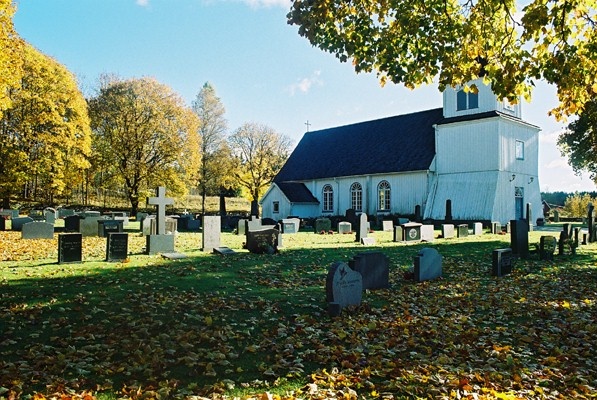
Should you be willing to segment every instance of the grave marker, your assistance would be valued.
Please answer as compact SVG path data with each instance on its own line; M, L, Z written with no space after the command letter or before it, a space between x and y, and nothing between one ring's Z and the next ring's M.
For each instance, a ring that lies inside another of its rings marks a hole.
M483 224L480 222L476 222L474 223L473 224L473 235L477 236L478 235L482 235L483 233Z
M107 232L106 251L106 261L122 261L128 258L128 233L116 232Z
M442 276L442 257L435 248L423 248L414 259L414 280L418 282L435 279Z
M202 238L202 252L212 252L214 248L220 247L221 227L221 216L204 216L202 224L203 225Z
M50 223L39 221L35 221L27 223L22 226L21 237L23 239L53 239L54 235L54 225Z
M103 219L105 220L98 220L98 237L107 237L108 233L119 233L123 232L124 220Z
M553 260L555 251L557 246L557 239L553 236L541 236L540 240L540 244L539 255L540 260Z
M165 235L165 227L166 209L167 205L171 205L174 204L174 199L166 197L165 196L166 187L161 186L156 189L156 197L150 197L146 200L148 205L155 205L157 210L156 225L156 235Z
M338 305L340 309L353 305L357 306L361 304L362 296L362 277L360 273L349 268L347 264L343 262L335 262L329 268L326 280L326 302L333 303Z
M357 220L356 235L356 241L360 243L361 243L361 239L366 238L367 238L368 234L368 223L367 214L363 213L361 213L358 218Z
M246 236L246 247L251 253L260 254L273 254L278 252L279 240L280 235L278 229L268 228L264 228L260 230L247 231Z
M319 233L324 232L326 233L331 230L331 220L327 218L319 218L315 220L314 229L315 233Z
M434 225L422 225L420 229L421 229L421 241L428 242L433 242L435 238L435 236Z
M69 263L78 263L82 262L82 237L83 237L81 233L62 233L58 235L58 264Z
M442 233L442 237L445 239L449 239L454 238L454 232L455 232L453 224L442 224L441 227Z
M81 216L77 215L69 215L64 218L64 231L67 232L79 232L80 230L80 222L82 218Z
M468 225L466 224L461 224L457 225L457 237L459 238L468 237L469 232Z
M389 260L387 256L380 252L366 252L364 253L359 253L352 258L348 264L350 268L360 273L362 277L362 289L383 289L389 287Z
M343 221L338 223L338 233L341 234L348 234L352 232L352 228L351 223L346 221Z
M382 223L382 230L390 232L393 231L394 226L392 220L383 220Z
M508 248L503 249L497 249L493 251L492 256L492 275L495 276L500 277L507 274L510 274L512 270L513 258L513 254L512 249Z
M24 224L32 222L34 222L34 219L30 217L16 217L18 218L13 218L11 221L11 230L14 231L21 231Z
M511 249L513 254L523 259L529 258L528 237L528 225L525 219L518 219L510 221L511 239Z

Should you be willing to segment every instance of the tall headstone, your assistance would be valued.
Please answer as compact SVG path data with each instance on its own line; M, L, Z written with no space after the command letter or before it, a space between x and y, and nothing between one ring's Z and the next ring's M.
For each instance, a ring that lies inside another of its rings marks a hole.
M57 214L56 210L52 208L47 208L44 210L44 214L45 222L49 223L53 225L54 225L56 220Z
M415 208L414 214L414 218L415 222L421 223L422 222L421 205L416 205Z
M165 196L166 188L161 186L156 189L156 196L147 198L147 204L156 206L156 235L153 234L146 236L146 254L166 253L170 253L174 252L175 242L175 235L173 234L166 235L166 209L167 205L174 204L174 200Z
M82 233L62 233L58 235L58 264L67 263L80 263L82 260Z
M594 208L593 203L589 203L588 207L587 218L588 229L589 235L588 234L588 239L589 243L597 241L597 239L595 236L594 221L595 223Z
M122 261L128 258L128 233L118 232L107 232L106 251L106 261Z
M368 223L367 214L363 213L361 213L358 218L358 220L356 232L356 241L360 243L363 238L367 238L368 236Z
M435 279L442 276L442 257L435 248L423 248L414 259L414 280L418 282Z
M0 231L5 231L6 229L6 218L5 220L4 216L0 216Z
M452 221L453 217L452 216L452 204L451 199L447 199L446 202L446 211L445 220L448 222Z
M245 235L246 225L246 224L248 220L244 219L239 219L237 225L237 234L240 235Z
M357 215L356 210L351 208L352 209L347 209L345 213L345 217L346 221L350 222L352 226L357 226Z
M510 220L511 240L511 247L513 254L523 259L529 258L529 249L528 228L527 221L523 219Z
M220 247L221 229L221 216L204 216L202 224L203 224L202 239L202 252L212 252L214 248Z
M526 206L526 218L528 229L529 231L533 231L533 226L532 211L532 207L531 203L527 203Z

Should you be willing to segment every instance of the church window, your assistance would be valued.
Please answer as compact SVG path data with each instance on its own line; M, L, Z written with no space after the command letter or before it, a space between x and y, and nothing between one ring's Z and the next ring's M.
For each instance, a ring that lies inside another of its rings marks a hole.
M352 208L356 211L362 211L362 187L360 183L356 182L351 185L350 191L351 193L351 208Z
M515 149L515 155L517 160L524 160L524 142L522 141L516 140Z
M457 111L459 111L471 109L475 109L479 107L479 98L478 92L474 92L470 91L467 93L463 88L457 92Z
M383 211L389 211L390 209L391 191L390 184L386 181L381 181L378 186L378 210Z
M273 213L279 213L279 201L274 201L272 205L273 205Z
M323 212L332 212L333 210L333 189L331 185L325 185L323 188Z

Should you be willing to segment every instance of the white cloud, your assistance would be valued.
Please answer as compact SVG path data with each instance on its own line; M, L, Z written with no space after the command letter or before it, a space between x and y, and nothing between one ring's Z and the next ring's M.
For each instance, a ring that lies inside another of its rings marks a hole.
M571 169L567 162L564 158L558 158L560 159L555 159L548 163L544 168L548 169L561 168Z
M562 130L554 130L556 131L552 131L544 133L540 133L539 136L540 143L545 144L553 144L555 145L559 136L562 132Z
M149 5L149 0L136 0L136 4L140 6L145 7Z
M323 86L323 82L320 78L321 73L320 71L316 71L309 77L298 80L296 83L289 85L288 90L293 97L296 92L308 93L314 84L318 86Z

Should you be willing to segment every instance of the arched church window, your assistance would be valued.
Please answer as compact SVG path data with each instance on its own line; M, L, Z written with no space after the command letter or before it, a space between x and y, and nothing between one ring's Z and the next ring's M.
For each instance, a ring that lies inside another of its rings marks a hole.
M333 210L333 189L331 185L328 184L323 187L323 212L332 212Z
M389 182L385 181L381 181L378 185L378 210L383 211L389 211L391 206L391 188Z
M360 183L356 182L351 185L350 191L351 193L351 208L355 210L356 211L362 211L362 187Z

